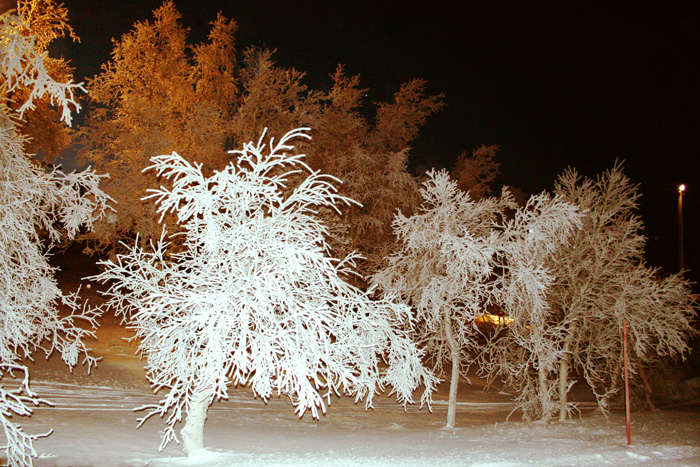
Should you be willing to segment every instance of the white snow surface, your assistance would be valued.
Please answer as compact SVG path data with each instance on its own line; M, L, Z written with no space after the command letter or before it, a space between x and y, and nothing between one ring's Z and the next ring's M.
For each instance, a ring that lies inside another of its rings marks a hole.
M135 425L144 412L133 412L135 407L155 403L161 398L151 391L144 376L143 363L135 354L137 344L123 339L130 334L114 317L105 316L97 333L98 339L86 343L101 360L89 376L81 366L70 373L58 356L29 364L33 390L55 405L37 407L31 417L20 421L26 432L39 433L54 429L50 436L36 441L35 446L41 457L35 461L35 466L130 466L182 466L215 467L240 466L466 466L575 465L587 466L651 465L700 466L700 407L697 403L632 414L632 445L627 445L624 411L613 411L608 420L582 401L580 416L572 421L543 424L522 422L516 413L506 422L512 406L507 395L494 390L483 392L483 381L473 377L471 386L462 381L460 387L456 429L445 429L448 381L439 386L432 412L412 406L405 410L387 395L376 398L375 409L368 411L348 398L334 398L325 416L315 421L308 414L298 419L289 400L272 398L267 404L253 397L248 387L231 389L229 400L214 403L210 408L205 429L205 450L185 459L180 445L172 443L163 451L157 451L165 424L163 419L153 418L138 430ZM94 288L82 292L92 301L101 299Z

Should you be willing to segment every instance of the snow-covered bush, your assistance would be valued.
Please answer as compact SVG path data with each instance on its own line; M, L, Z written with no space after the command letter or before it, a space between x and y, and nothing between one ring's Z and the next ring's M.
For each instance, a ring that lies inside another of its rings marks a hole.
M423 201L416 214L406 217L399 213L394 220L394 229L402 248L387 259L389 265L373 276L373 282L386 292L398 294L415 312L414 339L423 347L433 363L435 371L442 372L443 361L450 360L452 365L447 427L453 427L455 422L457 388L460 375L466 377L468 369L481 350L476 320L479 315L483 315L488 304L497 303L510 313L526 303L535 307L535 312L542 307L532 294L546 289L550 279L542 267L543 255L564 239L579 221L576 208L560 198L543 194L531 198L525 207L519 208L507 189L499 198L483 198L475 202L451 180L445 171L437 172L432 171L421 192ZM530 329L530 316L518 316L524 328ZM535 353L532 359L545 359Z
M63 236L74 237L80 228L90 228L94 220L103 215L107 207L108 197L97 187L101 177L90 171L66 175L57 170L46 172L24 152L25 137L17 131L23 115L38 99L49 98L62 110L62 121L71 123L71 107L78 109L72 93L83 88L79 84L61 83L53 80L44 67L43 57L34 47L34 37L21 34L27 26L21 17L7 13L0 16L0 72L2 76L2 94L0 98L0 378L19 377L21 382L9 388L0 385L0 420L7 440L4 447L9 465L31 465L35 452L31 443L40 435L25 434L19 425L9 419L14 415L27 416L32 413L30 406L44 402L30 390L28 371L20 362L40 349L48 355L57 351L70 368L77 364L82 354L89 367L95 361L87 353L81 339L93 333L77 326L76 321L81 319L94 326L95 312L79 310L75 295L65 295L58 287L54 278L55 269L49 265L47 258L51 246ZM26 90L27 100L21 103L17 114L12 113L8 102L9 94L20 89ZM60 315L58 309L60 303L72 311L67 315Z
M147 359L147 376L154 389L166 391L164 399L141 420L141 424L152 415L168 416L161 448L177 437L173 428L185 415L187 420L182 432L184 451L189 455L203 447L203 428L209 404L226 396L229 385L245 385L265 401L275 393L289 396L300 417L308 410L316 418L334 394L349 394L371 407L373 395L391 385L400 403L412 403L412 391L422 383L426 386L420 403L429 403L436 378L422 366L422 355L403 328L410 325L409 308L390 299L372 300L369 295L344 281L353 271L353 255L338 261L328 254L326 241L327 229L316 212L322 208L335 209L352 201L335 193L334 179L312 171L302 162L303 155L289 155L291 138L308 136L298 129L287 134L276 144L271 140L268 154L262 141L245 145L234 163L208 177L203 174L201 165L191 164L177 154L154 157L150 169L173 184L171 189L151 190L161 215L174 211L182 229L181 250L171 252L166 233L146 251L137 242L113 261L103 262L104 271L93 279L109 284L107 305L116 309L136 331L142 353ZM284 189L290 177L305 174L302 182L291 191Z

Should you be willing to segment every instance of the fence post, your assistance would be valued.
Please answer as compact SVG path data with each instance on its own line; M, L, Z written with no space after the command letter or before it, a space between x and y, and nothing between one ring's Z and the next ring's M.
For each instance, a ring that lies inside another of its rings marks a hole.
M627 441L627 445L631 445L631 420L630 405L629 382L628 357L627 332L627 322L626 318L623 322L623 345L624 365L625 387L625 397L626 419Z

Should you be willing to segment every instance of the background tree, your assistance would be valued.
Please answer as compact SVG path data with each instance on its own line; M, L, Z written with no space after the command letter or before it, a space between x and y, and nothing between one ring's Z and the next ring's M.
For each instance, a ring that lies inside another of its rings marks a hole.
M376 118L371 122L362 116L366 90L359 88L359 77L347 77L339 66L334 75L332 88L328 92L311 89L305 84L303 72L275 65L272 50L248 48L238 69L234 54L234 23L219 17L213 26L209 42L192 48L186 45L187 30L182 27L179 14L171 1L154 12L155 21L135 23L134 30L115 42L112 60L97 77L89 82L91 113L80 137L86 159L95 163L97 168L113 175L106 189L120 204L119 216L97 226L100 247L107 248L138 232L142 241L158 237L160 231L152 206L140 200L149 182L142 171L151 156L177 149L210 169L223 166L224 148L254 140L266 127L268 136L279 139L291 128L306 126L314 131L314 140L299 144L309 156L308 163L312 168L335 176L342 181L340 193L362 203L345 208L341 214L323 213L332 233L331 244L340 256L356 249L368 260L358 260L362 273L372 271L389 250L392 241L391 220L397 207L409 213L417 201L417 184L407 168L409 145L429 116L442 107L442 96L427 95L425 80L414 79L402 85L391 102L377 104ZM172 231L176 224L166 216L165 221ZM290 189L299 181L291 180Z
M160 215L176 210L185 238L182 251L172 254L165 236L147 251L136 244L113 262L102 262L106 270L94 278L109 285L107 306L115 307L135 329L147 361L148 378L156 390L167 390L165 397L147 416L169 414L162 447L175 438L174 425L186 414L187 421L181 432L185 452L190 455L203 447L203 428L208 405L226 395L229 384L249 385L254 394L266 400L275 392L289 396L299 416L310 410L315 418L334 394L349 394L371 406L373 395L391 385L400 403L412 403L412 393L421 383L426 386L420 403L429 403L436 378L421 365L422 354L399 324L410 326L408 308L389 299L373 301L368 294L344 281L353 271L353 254L340 260L330 257L326 241L328 231L316 213L319 208L333 209L353 201L334 192L334 179L307 168L299 155L289 155L291 138L305 136L300 130L285 135L279 143L270 142L269 154L264 154L264 143L245 145L236 162L207 178L199 164L192 165L176 154L156 157L151 168L161 177L172 180L173 188L152 189ZM291 192L284 188L297 170L307 175Z
M402 248L387 259L387 266L373 276L372 282L386 292L397 293L415 312L414 336L432 362L434 371L444 375L443 362L451 361L450 387L447 426L455 425L456 399L459 377L464 376L480 351L479 333L475 322L477 317L484 314L486 305L506 298L515 304L524 288L545 288L549 279L542 271L537 259L531 256L540 248L549 249L563 238L577 222L576 210L572 205L546 195L531 198L527 206L519 208L507 190L498 198L483 198L475 202L452 182L445 171L436 173L431 170L421 192L423 202L413 216L397 215L393 227Z
M95 312L79 310L75 294L64 294L58 287L54 278L55 268L50 266L47 259L51 246L63 236L74 237L80 228L91 228L93 221L106 213L108 197L97 187L101 177L90 171L66 175L59 171L45 172L24 149L28 138L19 131L23 116L42 100L56 103L66 124L71 124L71 109L79 109L73 93L82 89L81 85L54 81L45 65L43 49L35 47L35 38L25 33L30 26L21 17L9 12L0 16L0 72L2 80L0 99L0 378L19 378L19 385L12 390L0 385L0 419L7 442L3 447L9 465L19 466L31 465L36 455L32 442L42 435L25 434L20 426L11 420L12 416L29 416L32 412L31 406L44 402L30 389L28 369L20 363L39 349L47 354L58 352L69 367L76 366L82 353L89 368L95 360L87 354L82 339L93 332L77 326L76 321L81 319L95 326ZM59 315L59 303L68 308L71 313ZM19 112L12 112L9 103L11 97ZM26 101L16 102L17 96L26 96Z
M353 250L360 251L367 260L360 261L359 268L365 274L374 270L381 259L388 253L392 242L391 221L397 208L409 213L417 202L418 185L407 169L409 145L429 116L442 107L442 96L426 95L426 81L415 79L402 85L392 101L378 104L376 119L373 124L362 116L363 100L367 90L360 87L359 76L347 77L340 65L332 76L333 84L328 93L308 89L302 82L304 74L296 70L277 67L272 60L272 52L250 48L246 53L241 80L243 93L233 123L235 141L247 141L255 137L267 126L270 135L279 137L289 128L302 124L313 129L314 139L302 146L308 156L308 163L312 168L332 175L341 180L340 193L361 203L344 208L341 216L329 215L324 217L335 234L330 244L341 255Z
M151 178L141 173L154 155L178 149L204 165L206 171L225 166L225 143L231 136L229 121L234 111L237 89L234 34L237 24L219 15L213 23L207 42L194 46L187 45L188 30L181 25L181 18L172 1L166 1L154 14L153 22L137 22L131 31L115 42L111 61L103 66L103 73L88 81L90 113L80 132L81 156L101 171L110 173L111 178L104 188L119 204L119 215L97 225L93 238L98 249L116 245L118 240L140 233L143 239L158 237L161 228L152 204L142 201Z
M323 93L309 89L303 82L304 73L292 68L287 69L277 66L272 57L273 51L251 47L245 50L240 72L241 94L231 123L233 142L238 146L257 139L265 130L268 136L278 140L288 132L290 128L297 128L300 124L306 127L316 127Z
M389 254L394 241L391 223L397 209L410 214L418 202L418 183L407 167L411 141L417 136L419 129L431 114L443 107L442 95L426 95L426 81L416 79L404 83L393 97L393 102L377 103L377 113L373 124L362 116L362 101L368 90L360 88L359 76L347 77L342 67L338 67L333 75L333 86L326 99L320 116L314 144L307 149L312 167L333 175L343 181L339 192L361 203L347 207L343 213L342 221L347 228L346 248L359 251L365 259L358 264L364 276L376 271L382 259Z
M652 365L662 357L678 357L688 351L688 340L694 333L691 324L695 314L690 297L691 290L687 281L677 274L662 278L659 270L646 265L643 260L645 242L642 220L636 212L640 195L637 188L623 173L621 166L617 165L594 180L580 178L574 170L569 170L559 177L555 191L586 213L582 229L576 232L568 242L557 250L549 265L556 278L548 292L548 297L562 330L562 353L559 370L560 419L567 419L569 410L567 394L572 382L571 372L582 375L597 396L600 409L606 412L608 398L618 391L621 371L621 330L623 321L628 320L632 355L632 373L644 377L643 369Z
M457 181L458 186L462 191L469 192L472 198L478 199L491 194L491 185L500 172L500 164L495 159L499 147L495 145L487 146L483 145L474 149L471 155L466 151L462 152L457 158L457 162L453 171L453 176Z

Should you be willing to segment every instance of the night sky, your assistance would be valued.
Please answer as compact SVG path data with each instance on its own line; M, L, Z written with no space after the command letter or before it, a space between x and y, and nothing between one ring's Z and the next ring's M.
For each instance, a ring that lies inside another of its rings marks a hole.
M570 165L591 178L623 159L626 174L641 187L649 263L669 271L678 270L678 184L688 185L684 201L685 267L700 270L697 247L700 186L698 166L700 115L700 2L688 1L643 2L481 1L446 2L381 1L367 2L231 0L175 0L185 25L191 28L191 42L202 41L218 11L238 22L238 50L254 45L277 49L276 58L279 65L307 72L306 82L311 88L328 89L336 64L344 64L349 75L360 74L363 87L369 87L368 102L388 100L403 82L415 77L427 79L430 94L444 93L447 107L429 120L412 148L411 167L451 167L459 153L485 143L501 145L502 182L532 193L552 188L555 177ZM109 57L111 37L119 38L138 20L151 19L151 11L163 3L159 0L65 0L72 26L83 42L57 48L77 67L77 79L93 76Z

